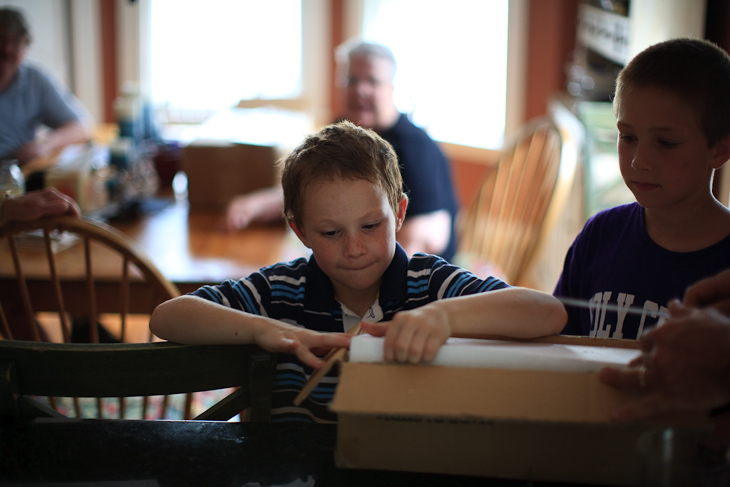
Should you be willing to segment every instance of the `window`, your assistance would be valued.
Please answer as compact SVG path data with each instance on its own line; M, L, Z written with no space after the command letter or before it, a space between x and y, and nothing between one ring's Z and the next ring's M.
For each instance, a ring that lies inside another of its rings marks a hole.
M399 63L395 81L396 103L401 111L410 114L414 123L424 128L437 140L458 144L492 149L501 147L505 128L507 72L508 0L372 0L365 0L363 4L362 23L362 38L389 45Z
M211 112L234 106L242 99L267 98L296 98L301 94L302 50L301 0L274 0L264 2L257 0L154 0L150 2L150 64L151 96L154 106L165 106L173 110Z
M153 105L174 113L193 113L194 117L179 121L201 121L216 111L233 106L245 99L299 99L318 125L327 123L334 114L329 113L328 72L334 53L329 52L329 2L322 0L205 0L139 0L140 4L149 5L149 54L148 73L141 76L148 84ZM388 45L393 49L399 66L396 78L396 102L399 108L439 141L490 149L501 148L507 118L508 130L522 110L508 107L508 91L519 92L519 86L507 86L508 10L522 2L514 0L347 0L344 6L358 10L356 25L350 24L361 37ZM519 65L509 58L513 70Z

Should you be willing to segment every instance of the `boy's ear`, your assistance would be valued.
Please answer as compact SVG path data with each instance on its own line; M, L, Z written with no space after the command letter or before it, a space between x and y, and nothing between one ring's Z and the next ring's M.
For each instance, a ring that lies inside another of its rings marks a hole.
M297 224L292 221L291 221L289 222L288 222L290 227L299 239L307 248L311 248L302 230Z
M713 158L712 163L713 169L718 169L724 165L730 158L730 133L724 137L715 145Z
M396 215L396 233L400 230L405 219L405 216L408 203L408 199L407 195L403 193L400 200L398 204L398 211Z

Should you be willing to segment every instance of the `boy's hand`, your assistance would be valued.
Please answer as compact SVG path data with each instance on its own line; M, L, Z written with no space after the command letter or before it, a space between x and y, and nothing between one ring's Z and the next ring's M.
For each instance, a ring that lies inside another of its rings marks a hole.
M411 363L428 362L434 359L441 345L446 342L451 333L451 328L447 314L429 306L425 306L417 309L397 313L390 322L370 323L362 322L362 328L364 332L374 336L384 336L384 359L388 361L407 362Z
M281 326L267 326L256 338L256 343L262 348L270 352L294 354L303 363L315 369L319 368L324 364L324 360L314 354L321 354L334 347L349 348L351 335L343 333L322 333L281 323Z

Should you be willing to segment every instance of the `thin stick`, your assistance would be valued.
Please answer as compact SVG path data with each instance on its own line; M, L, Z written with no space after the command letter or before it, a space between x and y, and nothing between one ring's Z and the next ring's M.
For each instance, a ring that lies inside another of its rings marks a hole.
M629 314L643 315L648 311L636 306L623 307L615 304L605 303L595 303L591 301L574 298L560 296L556 296L564 305L583 308L592 309L598 312L602 310L610 311L623 312ZM657 311L657 317L669 318L670 316L668 312Z
M348 350L345 348L335 347L327 353L323 359L325 361L324 365L313 373L307 381L300 392L295 398L293 402L295 406L299 406L303 400L307 398L320 381L332 368L336 363L343 360ZM349 330L348 333L353 335L357 335L361 334L361 326L359 322L358 324Z

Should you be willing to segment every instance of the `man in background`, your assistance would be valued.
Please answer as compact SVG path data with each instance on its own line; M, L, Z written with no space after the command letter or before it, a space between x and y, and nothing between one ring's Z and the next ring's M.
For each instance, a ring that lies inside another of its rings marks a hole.
M69 93L65 93L42 71L24 60L31 41L30 31L23 15L17 10L10 8L0 8L0 115L0 159L17 159L21 165L39 156L45 155L68 144L79 143L88 140L89 134L83 123L80 108L74 106L75 98ZM42 126L51 128L43 137L37 137L37 129Z
M449 162L437 145L424 130L413 125L406 115L399 112L393 98L394 87L393 82L397 67L396 61L391 50L379 44L361 42L354 45L344 44L337 51L338 64L346 66L345 86L346 112L342 118L375 131L392 145L398 157L404 184L404 191L410 198L405 220L397 236L397 240L409 255L419 251L439 255L447 260L453 259L456 248L454 226L458 206L453 188ZM229 230L244 228L253 221L269 221L282 218L283 198L281 188L269 188L234 198L229 205L227 213L227 225Z

